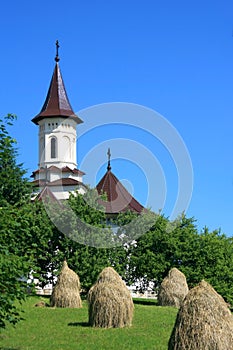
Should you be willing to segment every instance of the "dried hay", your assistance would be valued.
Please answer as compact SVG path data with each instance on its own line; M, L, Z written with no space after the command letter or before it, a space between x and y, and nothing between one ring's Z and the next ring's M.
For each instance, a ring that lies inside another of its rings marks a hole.
M190 291L184 300L178 313L174 328L171 336L169 342L168 350L233 350L233 317L227 305L221 296L206 282L202 281L201 283Z
M40 307L40 308L44 307L48 307L49 306L46 302L42 301L37 302L34 306L36 307Z
M89 312L89 324L94 327L109 328L120 328L130 326L132 322L133 314L134 307L131 295L125 284L121 278L115 270L110 267L106 267L100 274L95 284L93 285L88 294Z
M82 307L82 302L80 296L80 283L78 275L72 270L68 266L65 260L56 284L53 289L52 294L50 300L50 306L66 308L78 308Z
M158 294L158 304L162 306L172 306L177 307L179 308L186 295L188 294L189 289L187 284L185 275L180 271L176 268L172 268L169 272L167 277L165 277L160 286L160 288Z
M126 288L126 286L124 282L118 273L111 267L107 267L102 270L102 271L99 275L97 279L96 283L114 283L119 284L123 287Z

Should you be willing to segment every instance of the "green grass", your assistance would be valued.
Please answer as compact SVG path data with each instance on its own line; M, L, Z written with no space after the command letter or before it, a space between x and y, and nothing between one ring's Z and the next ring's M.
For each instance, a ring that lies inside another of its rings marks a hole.
M154 301L140 300L135 300L135 309L133 323L132 327L120 329L99 329L88 327L88 316L87 305L85 301L82 309L73 309L39 308L34 307L35 303L41 300L47 301L46 299L35 297L29 297L23 305L24 312L23 316L25 320L20 322L16 327L9 326L0 333L0 350L78 350L76 349L85 350L128 350L132 349L137 350L143 349L148 350L167 350L167 345L175 320L177 309L157 306Z

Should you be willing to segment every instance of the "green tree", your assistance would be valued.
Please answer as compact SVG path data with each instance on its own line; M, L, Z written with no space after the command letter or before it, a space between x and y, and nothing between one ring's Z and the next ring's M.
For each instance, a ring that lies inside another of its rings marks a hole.
M173 254L173 249L169 242L172 243L169 237L169 234L166 234L166 229L168 224L168 220L162 216L157 216L155 220L154 224L149 231L141 236L137 240L134 244L130 246L129 253L130 257L129 266L129 278L128 283L133 283L137 282L138 287L141 291L145 291L148 288L149 282L153 282L156 290L163 277L165 272L169 269L170 263L166 258L169 255Z
M186 254L183 254L183 258L182 271L186 274L188 283L191 287L193 286L203 279L209 282L224 298L227 302L233 305L233 242L232 238L227 237L218 230L211 232L205 227L203 231L198 236L198 240L191 242L190 247L191 249L189 254L186 248Z
M186 276L189 287L191 288L204 279L210 283L224 298L228 302L233 305L233 239L229 238L217 231L210 232L206 227L201 233L198 232L194 218L188 218L184 215L182 215L173 222L171 222L162 216L158 217L150 231L139 238L135 244L130 249L129 282L134 282L139 281L141 289L144 290L148 287L149 280L153 282L156 290L165 276L172 267L176 267L182 271Z
M1 208L0 223L0 245L7 244L10 253L19 256L23 256L27 259L29 266L28 273L33 270L33 276L39 279L41 287L53 282L55 277L59 272L64 259L66 259L70 267L79 274L83 290L88 290L95 281L97 276L105 266L113 266L120 273L124 275L127 261L126 258L126 251L122 246L113 248L99 248L82 243L86 238L90 242L89 224L91 227L91 234L95 234L95 227L101 230L97 231L98 237L93 237L95 243L105 243L105 236L109 240L112 234L109 230L101 232L105 225L106 220L103 211L96 209L94 203L92 205L81 195L77 193L77 197L72 195L69 201L61 205L57 203L35 201L33 202L25 203L19 207L11 206ZM77 226L77 218L83 222L88 223L86 231L80 232L80 221Z
M25 287L25 283L22 278L26 276L28 267L22 254L20 257L15 254L10 253L9 247L8 224L14 225L16 227L17 223L11 215L12 209L15 214L16 207L21 202L28 198L30 193L30 186L24 176L27 172L22 168L22 164L17 164L17 151L15 147L16 141L9 135L7 128L12 125L13 121L17 118L14 115L10 114L0 120L0 217L1 221L0 228L0 272L0 328L5 327L7 321L16 325L20 318L19 312L14 303L17 300L23 300L26 291ZM12 208L15 207L14 211Z
M21 206L7 206L0 208L0 246L7 246L8 252L19 257L24 257L28 263L27 278L33 270L34 277L39 278L42 286L48 283L48 272L53 269L53 261L56 250L51 243L54 239L56 229L50 220L42 203L38 201L34 202L23 203Z
M17 164L17 149L15 148L16 140L10 136L7 127L12 126L13 121L16 119L16 115L9 114L0 120L0 206L6 205L6 201L9 204L15 204L26 197L30 194L30 187L29 183L25 177L26 171L23 169L22 164Z
M19 308L15 304L16 299L20 302L25 299L27 285L24 277L27 272L28 268L27 262L23 259L8 253L6 249L3 255L3 247L0 254L0 268L1 272L0 283L0 328L5 328L7 322L15 325L18 321L22 319Z
M113 247L114 243L114 235L111 230L106 227L106 218L103 209L99 204L98 200L99 198L95 189L88 189L85 195L76 194L70 196L69 200L60 211L53 212L53 216L57 214L56 226L61 229L57 231L56 246L58 249L59 261L60 265L65 257L70 267L79 274L83 290L87 291L95 281L98 275L105 266L112 266L121 274L125 272L126 264L126 252L123 246Z

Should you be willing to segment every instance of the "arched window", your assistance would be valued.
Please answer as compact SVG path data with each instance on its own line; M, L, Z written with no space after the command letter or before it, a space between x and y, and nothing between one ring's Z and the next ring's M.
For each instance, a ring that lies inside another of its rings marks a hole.
M56 151L57 145L57 141L55 137L52 137L51 140L51 158L56 158L57 156L57 149Z

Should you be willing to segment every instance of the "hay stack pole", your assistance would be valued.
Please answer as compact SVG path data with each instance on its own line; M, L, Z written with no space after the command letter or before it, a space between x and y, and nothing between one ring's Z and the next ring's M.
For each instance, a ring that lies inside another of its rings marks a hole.
M53 289L52 294L50 300L50 306L54 307L71 308L78 308L82 307L82 302L80 296L80 283L78 275L72 270L68 266L67 262L65 260L56 284Z
M130 326L132 322L134 307L131 295L125 284L121 278L115 270L111 267L106 267L100 274L95 284L93 285L88 294L89 314L89 324L94 327L109 328L120 328Z
M158 304L162 306L172 306L177 307L179 308L186 295L187 295L189 290L186 279L185 275L180 271L176 268L172 268L169 272L167 277L165 277L160 286L158 294Z
M174 328L171 336L169 342L168 350L233 350L233 317L227 305L221 296L206 282L202 281L201 283L190 291L184 300L178 313Z

